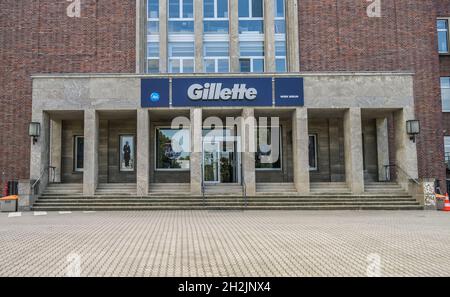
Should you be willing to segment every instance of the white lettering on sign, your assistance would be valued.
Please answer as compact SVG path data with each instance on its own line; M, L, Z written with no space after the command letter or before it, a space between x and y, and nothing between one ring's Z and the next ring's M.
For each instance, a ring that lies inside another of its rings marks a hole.
M69 2L73 2L67 6L67 16L71 18L75 18L73 17L80 18L81 16L81 0L66 0Z
M245 84L234 84L233 88L222 88L222 83L206 83L203 85L199 84L195 84L191 85L188 89L188 95L189 99L194 100L252 100L256 99L257 94L257 90L254 88L247 88Z

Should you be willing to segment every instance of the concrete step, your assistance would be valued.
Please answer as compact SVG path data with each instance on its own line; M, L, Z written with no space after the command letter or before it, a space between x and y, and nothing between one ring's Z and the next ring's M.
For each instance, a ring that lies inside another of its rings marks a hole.
M257 183L256 186L256 191L259 193L293 193L297 192L297 191L294 184L292 183Z
M156 206L99 206L95 207L91 206L67 206L63 207L59 206L38 206L31 208L35 211L109 211L113 211L160 210L240 210L238 211L247 210L286 210L284 211L293 210L406 210L423 210L423 206L417 206L413 205L409 206L401 205L345 205L323 206L310 205L308 206L231 206Z

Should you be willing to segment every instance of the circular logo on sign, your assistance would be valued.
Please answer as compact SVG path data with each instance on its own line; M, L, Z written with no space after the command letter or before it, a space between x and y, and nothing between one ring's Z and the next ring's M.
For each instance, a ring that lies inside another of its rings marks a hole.
M150 99L152 102L156 102L160 100L160 96L159 93L155 92L153 92L150 97Z

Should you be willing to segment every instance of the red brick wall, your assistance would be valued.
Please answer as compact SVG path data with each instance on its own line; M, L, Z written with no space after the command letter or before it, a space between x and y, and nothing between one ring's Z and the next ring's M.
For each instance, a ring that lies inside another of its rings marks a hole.
M382 18L369 18L365 12L369 2L361 0L299 0L300 58L301 71L415 71L414 88L417 119L421 121L421 133L417 141L420 176L444 179L442 121L439 80L439 60L437 50L435 2L419 0L396 0L382 1Z
M27 134L27 127L31 117L31 82L30 75L35 73L120 72L130 73L135 72L135 0L82 0L81 18L69 18L66 14L66 8L70 3L65 0L42 0L38 1L20 0L1 0L0 6L0 173L5 172L8 179L29 177L29 158L30 140Z

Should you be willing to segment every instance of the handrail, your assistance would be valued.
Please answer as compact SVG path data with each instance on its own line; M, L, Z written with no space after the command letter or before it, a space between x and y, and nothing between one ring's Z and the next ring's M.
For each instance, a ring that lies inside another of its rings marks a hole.
M420 183L417 179L410 176L403 168L396 164L387 164L389 165L384 165L385 168L386 180L391 180L389 172L389 169L393 167L399 169L399 171L400 171L416 184L419 185Z
M203 170L204 171L203 157L202 155L201 162L201 191L203 203L204 207L206 207L206 200L205 191L204 174Z
M247 191L247 187L244 176L243 165L241 160L240 168L241 172L241 181L243 189L244 207L246 208L248 205Z
M38 184L40 184L41 181L45 174L48 174L48 171L49 167L44 167L44 168L41 172L40 176L36 180L31 186L31 189L34 196L36 193L35 189Z

